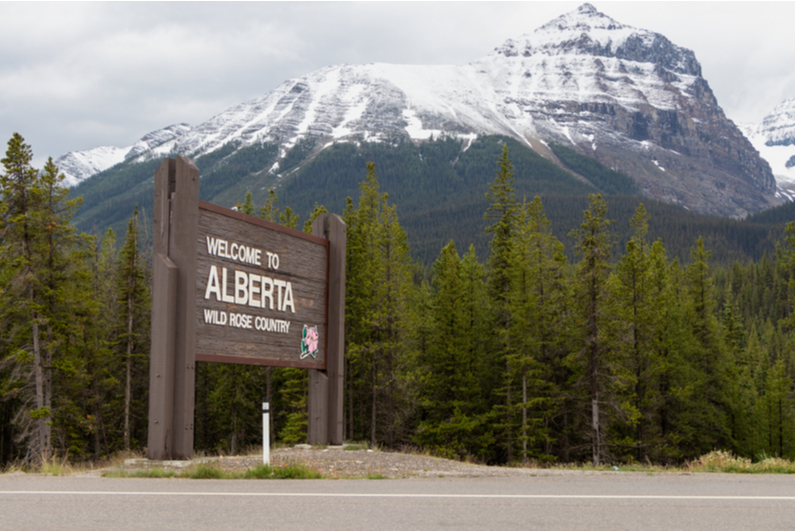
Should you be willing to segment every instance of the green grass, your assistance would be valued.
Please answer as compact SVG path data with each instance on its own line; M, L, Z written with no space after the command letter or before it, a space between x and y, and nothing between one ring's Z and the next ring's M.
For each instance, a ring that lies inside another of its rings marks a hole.
M133 470L114 469L103 473L102 477L127 478L175 478L198 479L320 479L324 477L319 473L310 469L302 463L293 463L282 466L273 466L261 464L253 468L240 472L228 472L213 464L201 463L180 472L156 467L152 468Z
M179 477L184 477L192 479L227 479L231 474L225 472L219 467L205 463L201 463L197 465L189 468L179 475Z
M323 476L315 471L311 470L302 463L293 463L280 467L261 464L244 472L242 477L245 479L319 479Z
M169 478L176 477L176 472L173 470L156 467L153 468L134 470L129 471L118 469L107 471L102 473L102 477L106 477L117 478L121 477L128 478Z

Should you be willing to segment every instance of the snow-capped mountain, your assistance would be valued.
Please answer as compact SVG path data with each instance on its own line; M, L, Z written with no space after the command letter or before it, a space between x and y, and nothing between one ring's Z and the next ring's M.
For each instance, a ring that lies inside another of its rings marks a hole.
M566 145L632 177L643 194L701 212L740 217L775 204L775 180L769 166L719 107L692 51L677 46L660 34L625 26L585 4L526 35L507 41L483 58L461 66L427 66L380 64L330 66L286 82L267 94L235 106L205 122L152 148L154 155L177 153L195 157L234 145L236 150L265 143L278 144L282 159L302 139L315 146L310 157L336 142L390 142L408 138L417 141L448 134L470 141L480 135L497 134L514 137L547 158L557 161L547 142L554 141ZM261 170L279 173L279 162Z
M741 128L753 145L770 165L779 185L779 193L785 196L791 200L795 200L795 100L786 100L780 104L769 114L764 118L761 124L744 124Z
M125 160L142 155L150 151L155 147L186 133L192 129L189 125L183 123L173 125L147 134L131 146L121 148L109 146L105 146L87 150L68 153L58 158L55 163L65 176L65 184L70 187L75 185L90 176L105 170Z

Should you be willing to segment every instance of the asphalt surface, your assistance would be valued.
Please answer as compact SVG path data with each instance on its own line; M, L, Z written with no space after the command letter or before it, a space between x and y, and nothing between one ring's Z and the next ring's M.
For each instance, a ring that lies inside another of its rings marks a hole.
M688 529L699 530L766 529L795 529L795 476L765 475L608 473L552 475L517 478L453 478L390 480L217 480L51 477L17 474L0 475L0 529L37 529L79 530L110 529L400 529Z

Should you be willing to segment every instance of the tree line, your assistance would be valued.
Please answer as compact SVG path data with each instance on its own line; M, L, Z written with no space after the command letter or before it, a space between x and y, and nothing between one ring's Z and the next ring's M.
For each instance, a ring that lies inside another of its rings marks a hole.
M568 252L553 232L541 199L516 200L508 144L503 144L488 192L484 220L489 238L488 259L480 260L473 245L460 251L450 240L430 267L413 261L395 204L380 190L375 165L370 162L356 202L348 197L342 216L348 226L344 438L395 449L420 447L437 455L491 463L546 462L625 462L680 463L717 448L749 457L795 457L795 414L792 298L795 287L795 224L790 223L774 255L749 263L715 267L702 237L693 241L689 262L669 258L663 241L648 238L650 216L641 203L627 229L613 226L604 197L591 194L579 225L568 234L576 245ZM101 237L78 234L71 222L80 200L70 198L51 159L40 172L31 168L32 151L16 133L8 143L0 192L0 462L36 462L58 456L92 460L126 450L141 450L146 444L151 261L144 213L134 211L121 244L111 230ZM307 423L307 374L299 369L197 363L195 449L234 454L261 443L259 403L263 395L271 398L273 443L305 443ZM259 208L248 193L237 209L296 229L301 220L288 206L281 210L273 189ZM616 248L617 232L632 234L623 249ZM317 204L304 229L325 209Z

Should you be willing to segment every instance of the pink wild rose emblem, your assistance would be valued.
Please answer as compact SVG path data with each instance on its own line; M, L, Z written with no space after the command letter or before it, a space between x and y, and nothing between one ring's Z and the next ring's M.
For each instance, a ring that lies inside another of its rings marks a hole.
M319 334L318 336L317 326L311 327L304 325L302 333L301 354L300 359L304 359L310 355L314 358L316 358L318 350L318 342Z

